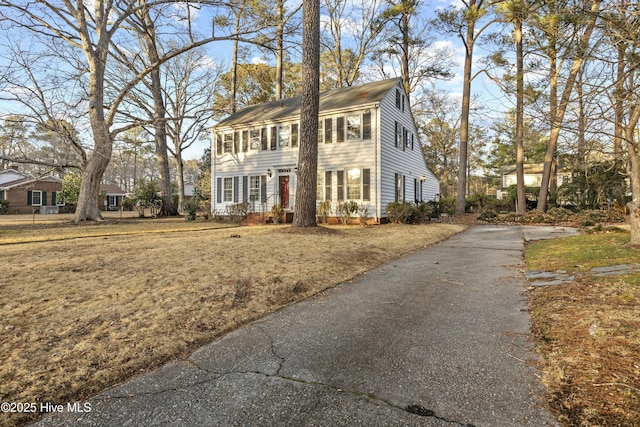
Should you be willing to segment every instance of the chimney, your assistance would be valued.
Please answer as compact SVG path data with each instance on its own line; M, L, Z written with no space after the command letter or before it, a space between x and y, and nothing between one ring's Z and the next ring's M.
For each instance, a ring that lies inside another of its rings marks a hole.
M19 170L19 166L16 164L12 164L8 166L8 169L11 169L17 171Z

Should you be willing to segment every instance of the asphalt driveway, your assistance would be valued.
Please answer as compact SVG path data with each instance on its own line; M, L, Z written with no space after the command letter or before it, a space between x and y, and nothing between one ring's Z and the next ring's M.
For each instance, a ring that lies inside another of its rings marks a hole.
M140 376L80 404L91 412L68 411L45 416L37 426L484 426L535 426L558 425L544 404L543 391L533 362L536 358L530 338L529 317L525 309L526 281L522 273L524 241L574 233L574 230L548 227L473 226L466 232L371 271L356 280L274 314L227 335L193 353L187 360L171 363L153 373Z

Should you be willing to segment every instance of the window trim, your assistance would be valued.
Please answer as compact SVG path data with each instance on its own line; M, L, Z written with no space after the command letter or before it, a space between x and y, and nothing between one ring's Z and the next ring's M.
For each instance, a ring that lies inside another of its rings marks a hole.
M31 206L43 206L42 201L43 203L42 193L44 193L40 190L31 190ZM38 196L39 199L37 204L36 202L34 201L35 197L34 197L37 192Z
M222 203L232 203L234 194L234 177L222 177ZM229 183L230 188L227 188L227 183Z

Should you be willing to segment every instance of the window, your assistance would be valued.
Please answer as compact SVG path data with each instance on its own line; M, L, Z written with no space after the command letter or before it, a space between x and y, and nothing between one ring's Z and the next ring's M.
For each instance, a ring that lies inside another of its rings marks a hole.
M298 128L299 128L297 123L293 123L291 127L291 146L294 147L298 147Z
M324 135L323 126L324 121L321 119L319 120L318 135L318 143L322 143Z
M259 150L260 148L260 141L261 137L260 133L260 129L251 129L249 132L249 146L250 150Z
M419 191L420 187L419 186L419 181L418 179L414 179L414 199L416 204L420 202L421 199Z
M336 119L336 128L337 126L336 134L336 138L337 142L344 142L344 117L341 116Z
M402 98L402 112L406 111L405 110L405 96L403 93Z
M108 206L113 207L115 207L117 204L117 196L109 195L107 197L108 202Z
M332 143L332 133L333 127L332 118L328 118L324 120L324 137L325 143Z
M399 110L401 107L401 94L399 89L396 89L396 106Z
M228 178L224 178L223 197L223 201L226 202L232 202L233 200L233 178L229 177Z
M404 151L408 145L408 131L407 129L403 127L402 132L403 150Z
M396 122L395 123L395 145L396 147L400 147L400 145L402 142L402 127L400 123Z
M347 126L347 139L350 140L361 139L361 118L360 114L349 114L346 116Z
M233 133L227 133L223 135L223 152L226 153L231 153L233 149Z
M27 193L31 195L31 199L29 205L35 206L39 206L43 205L43 202L42 191L29 191L31 192Z
M0 190L0 200L5 200L5 192L4 190Z
M260 176L258 175L256 176L250 176L249 189L249 197L250 201L256 201L260 200L260 183L261 185Z
M361 169L348 169L347 172L347 200L359 200L361 197Z
M278 138L280 147L287 147L290 145L291 135L290 129L290 125L281 125L279 128Z

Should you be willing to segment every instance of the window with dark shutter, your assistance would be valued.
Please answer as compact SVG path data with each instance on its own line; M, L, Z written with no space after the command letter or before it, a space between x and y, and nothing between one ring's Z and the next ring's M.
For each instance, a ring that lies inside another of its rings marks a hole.
M401 97L400 90L398 89L396 89L396 106L399 110L401 107Z
M363 169L362 172L362 200L365 201L370 201L370 169Z

